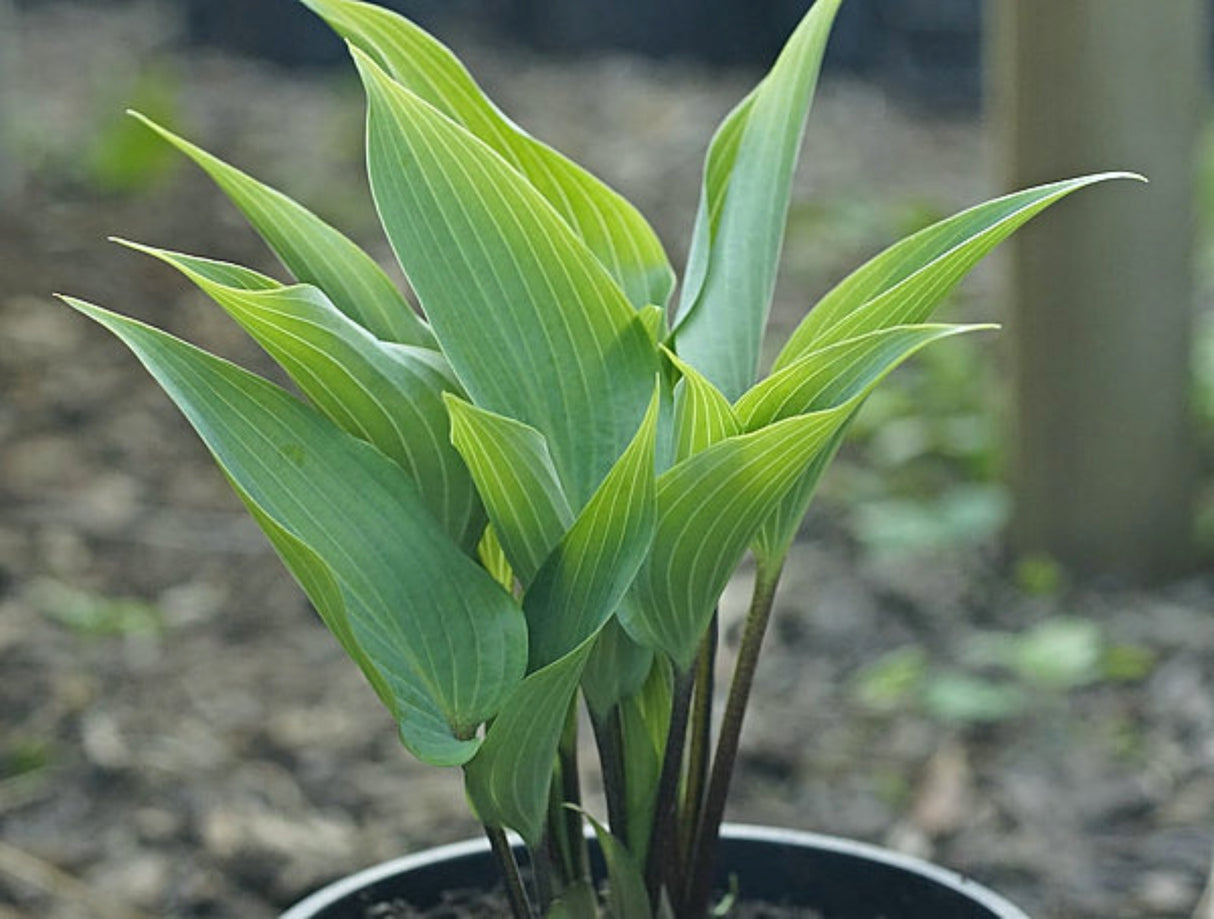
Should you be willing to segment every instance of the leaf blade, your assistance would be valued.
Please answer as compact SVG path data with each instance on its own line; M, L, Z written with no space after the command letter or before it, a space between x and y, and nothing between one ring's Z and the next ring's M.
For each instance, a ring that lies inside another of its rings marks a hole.
M710 146L692 250L688 258L690 282L675 327L676 350L733 400L751 385L756 374L762 338L774 288L795 164L828 33L841 0L817 0L797 27L768 75L725 121Z
M477 136L520 172L556 209L610 273L635 307L666 303L673 286L673 273L658 237L639 212L627 200L578 165L526 133L500 112L450 50L403 16L377 6L345 0L304 0L330 27L371 56L391 77Z
M470 555L479 539L486 518L462 458L450 444L444 392L461 392L438 352L382 342L337 309L322 291L309 285L287 286L237 266L119 240L178 269L214 300L279 363L314 405L340 428L372 444L401 466L418 485L421 497L452 538Z
M989 325L923 325L884 328L813 351L771 375L747 392L735 407L747 430L754 430L795 414L822 410L854 401L853 410L818 456L810 464L757 532L752 548L758 556L771 563L783 558L795 537L820 480L835 455L852 420L861 408L863 396L896 366L926 346L952 336L996 328Z
M498 710L521 679L526 655L525 622L515 601L448 540L423 506L409 477L374 448L346 434L299 401L268 382L151 327L76 299L64 298L68 304L113 332L133 351L191 422L227 476L237 484L242 497L256 505L259 523L268 518L276 525L270 534L279 550L307 546L306 567L321 558L341 592L350 628L342 643L352 637L382 677L375 688L390 690L404 743L421 759L440 764L455 764L473 755L478 745L471 730ZM325 585L324 605L332 610L332 589L316 569L304 571L304 587Z
M798 325L776 359L773 369L778 371L810 351L881 328L925 322L956 284L976 263L1023 224L1054 203L1083 187L1115 178L1142 178L1122 171L1084 176L1022 190L969 208L899 241L870 260L829 291Z
M541 433L521 422L480 408L453 395L445 397L451 424L452 443L467 463L505 555L524 587L529 586L574 519L574 515L562 488L545 439Z
M592 643L588 640L567 655L528 675L509 698L489 728L478 752L465 766L465 788L477 816L489 826L508 827L517 831L530 846L537 846L542 836L556 754L570 704Z
M347 237L286 195L255 179L139 113L129 113L192 160L219 186L297 279L323 289L341 311L381 339L430 348L435 346L433 334L379 265Z
M634 438L544 564L524 598L524 612L528 619L530 656L529 669L537 669L563 656L602 628L622 600L648 550L656 524L655 452L660 390L656 385L650 406Z
M620 608L621 622L634 640L665 652L682 672L690 667L716 601L756 531L800 473L845 418L846 407L786 419L755 432L725 439L669 469L658 480L659 522L652 549L635 582L629 601Z
M565 492L575 510L583 505L633 435L648 404L658 360L643 322L602 266L545 199L500 156L471 133L398 84L356 47L352 49L368 95L368 165L373 193L389 238L455 371L475 404L531 425L546 437Z

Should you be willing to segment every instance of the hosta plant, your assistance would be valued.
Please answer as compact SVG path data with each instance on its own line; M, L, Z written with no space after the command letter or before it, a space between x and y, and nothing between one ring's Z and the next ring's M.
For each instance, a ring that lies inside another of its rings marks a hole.
M816 0L766 77L728 115L711 142L680 293L668 256L645 219L625 198L503 116L450 51L411 22L385 9L352 0L302 0L348 41L367 99L367 171L379 218L421 309L420 315L375 261L308 209L158 125L147 124L209 174L278 255L292 279L284 281L229 263L127 242L174 267L209 295L283 367L298 395L156 329L74 298L65 301L124 340L187 417L319 614L383 702L407 750L430 765L462 768L468 800L499 855L514 916L703 917L710 906L710 870L746 704L781 568L819 479L868 394L898 364L926 345L978 327L930 323L933 311L974 264L1025 221L1099 175L1033 188L974 207L902 240L855 271L808 311L761 380L757 375L796 159L829 28L841 0ZM714 718L717 598L748 551L755 561L754 593L722 714ZM606 796L606 814L588 815L579 795L579 711L593 730ZM602 901L589 879L585 827L597 833L611 878ZM504 831L520 834L535 871L523 882Z

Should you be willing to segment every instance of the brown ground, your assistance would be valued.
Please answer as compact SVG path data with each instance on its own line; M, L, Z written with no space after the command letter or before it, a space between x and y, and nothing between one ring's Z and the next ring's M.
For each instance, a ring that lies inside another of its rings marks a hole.
M161 916L266 919L319 883L380 858L473 834L456 773L420 768L397 746L390 723L308 608L174 409L115 342L48 298L61 289L166 325L234 358L264 367L254 349L168 269L103 242L108 233L267 267L266 257L223 201L189 170L136 196L101 195L77 165L143 65L161 59L165 20L143 5L101 15L61 6L17 22L20 54L7 99L19 128L8 141L37 162L0 217L0 919ZM1013 897L1038 919L1123 919L1191 914L1214 844L1214 584L1207 575L1148 594L1107 589L1023 595L1006 578L991 546L971 545L890 560L861 551L843 511L819 512L794 552L760 682L731 817L836 832L905 848L970 874ZM471 57L509 112L634 195L679 253L694 204L699 163L709 131L751 78L613 58L558 65L478 48ZM949 209L985 191L976 127L916 120L862 85L828 85L813 118L799 196L831 219L790 240L775 324L785 330L799 305L893 232L890 199ZM305 80L196 52L174 56L180 121L208 146L374 239L358 177L359 106L348 82ZM865 706L853 691L858 670L890 650L915 645L929 673L987 672L993 632L1022 631L1065 614L1099 623L1100 667L1085 679L1026 682L1024 711L985 723L944 718L944 705ZM740 585L727 594L726 619L738 616Z

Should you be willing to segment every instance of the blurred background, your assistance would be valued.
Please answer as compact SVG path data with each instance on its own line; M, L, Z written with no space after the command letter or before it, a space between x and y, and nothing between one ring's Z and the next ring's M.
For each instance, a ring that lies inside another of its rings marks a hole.
M897 238L1009 188L1110 167L1146 172L1152 185L1105 185L1059 205L964 283L942 316L1006 323L1001 335L971 336L925 352L870 400L808 519L788 567L744 744L730 817L857 836L940 861L1005 892L1037 919L1194 917L1214 845L1214 476L1214 330L1207 316L1214 274L1214 149L1207 140L1209 11L1200 0L846 0L836 26L798 172L770 338L773 352L807 308L848 272ZM282 273L218 190L122 111L135 107L293 196L348 232L394 271L362 175L362 100L342 45L294 0L0 0L0 918L272 916L318 884L380 859L473 834L457 773L419 767L398 746L390 722L314 616L177 412L121 347L49 297L60 290L154 322L273 377L267 358L169 268L104 241L109 234ZM391 5L437 31L509 115L607 180L641 206L681 267L697 200L703 154L716 124L761 75L808 4L803 0L397 0ZM744 577L726 592L724 677L748 593Z

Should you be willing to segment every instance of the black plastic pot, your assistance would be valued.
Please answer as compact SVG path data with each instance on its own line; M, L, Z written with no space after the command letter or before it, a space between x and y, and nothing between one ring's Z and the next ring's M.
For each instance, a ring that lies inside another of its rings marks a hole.
M994 893L956 873L870 845L809 833L729 824L723 829L717 878L724 891L735 877L740 897L817 910L824 919L1028 919L1022 911ZM402 898L422 909L439 903L443 892L491 887L497 883L497 871L483 839L445 846L394 860L356 874L325 887L283 914L282 919L362 919L367 905Z

